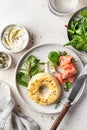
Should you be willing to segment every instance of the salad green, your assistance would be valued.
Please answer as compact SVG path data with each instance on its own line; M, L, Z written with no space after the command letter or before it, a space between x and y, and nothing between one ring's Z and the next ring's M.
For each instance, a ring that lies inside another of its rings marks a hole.
M48 64L46 63L50 62L52 63L54 67L56 67L60 65L60 56L68 55L67 54L67 52L66 51L60 52L62 51L52 51L48 53L48 57L49 61L45 62L40 62L39 58L38 60L34 55L29 55L27 59L25 60L18 73L17 72L16 80L17 78L17 83L23 86L27 87L28 85L28 83L33 76L41 72L45 72L44 71L41 67L41 64L44 68L44 64ZM70 82L66 82L65 85L65 90L67 91L71 88L71 84ZM73 59L73 63L77 62L75 61L77 60Z
M82 11L81 11L79 15L73 20L71 20L70 25L68 31L69 35L69 39L70 39L69 43L66 43L65 46L70 46L68 45L72 46L78 50L87 52L87 9Z
M66 90L64 91L69 91L70 87L71 89L72 83L68 82L66 82L65 85L64 89Z
M38 73L43 72L43 71L40 66L41 65L47 64L49 62L40 62L39 58L38 60L34 55L29 55L29 56L24 62L21 68L17 74L16 79L17 77L17 83L23 86L27 87L28 85L28 83L32 77ZM51 51L50 53L49 51L48 58L52 63L55 67L59 65L60 63L60 56L62 55L66 55L67 54L64 50L64 52L59 51L57 52L55 51Z
M23 86L27 87L28 85L29 78L27 74L26 76L26 73L20 72L18 72L17 76L17 80L18 84L22 85Z
M27 87L28 85L29 80L36 74L42 71L40 68L39 64L40 62L41 61L37 59L34 55L30 55L25 61L20 70L17 74L17 80L18 84L22 85L23 86Z
M57 51L51 51L50 53L49 51L48 58L56 68L60 63L60 56L65 55L67 55L67 52L66 51L62 52L61 51L55 52Z

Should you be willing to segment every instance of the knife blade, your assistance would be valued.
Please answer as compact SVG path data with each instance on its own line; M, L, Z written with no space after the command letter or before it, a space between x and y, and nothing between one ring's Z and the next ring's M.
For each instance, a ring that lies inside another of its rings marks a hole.
M78 93L83 85L84 82L87 76L87 74L86 74L79 76L74 83L72 87L73 87L73 88L68 98L69 101L70 99L70 102L73 102Z

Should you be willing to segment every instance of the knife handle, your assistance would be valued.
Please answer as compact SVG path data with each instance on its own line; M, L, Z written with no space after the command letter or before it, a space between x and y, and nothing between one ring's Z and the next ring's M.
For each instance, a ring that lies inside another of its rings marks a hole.
M71 106L70 101L66 103L60 113L56 120L54 122L51 128L49 129L52 130L56 130L63 118L70 107Z

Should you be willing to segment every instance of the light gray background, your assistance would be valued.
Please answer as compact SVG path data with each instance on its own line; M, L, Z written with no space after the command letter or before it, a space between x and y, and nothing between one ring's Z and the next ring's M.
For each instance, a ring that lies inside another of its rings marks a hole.
M0 32L1 34L2 29L9 24L18 24L23 25L26 27L27 27L31 34L34 44L32 44L33 46L38 44L51 43L57 43L62 45L68 41L67 36L65 25L67 25L68 22L70 18L73 13L69 16L65 17L58 17L54 15L49 11L48 6L48 0L0 0ZM0 71L0 79L4 80L7 84L11 87L12 93L16 101L20 106L21 111L27 115L28 115L38 122L41 128L41 130L49 130L53 122L58 114L52 115L48 115L42 114L29 110L29 108L23 103L16 90L15 84L14 81L14 73L15 67L18 61L21 56L28 48L27 49L20 53L16 54L11 54L13 58L13 62L11 67L9 70L5 71ZM59 130L80 130L87 129L87 88L85 88L85 90L81 98L77 104L70 109L70 110L65 117L60 126L58 129ZM86 6L87 6L87 0L79 0L79 2L75 11L80 8ZM0 42L0 50L4 50L4 49Z

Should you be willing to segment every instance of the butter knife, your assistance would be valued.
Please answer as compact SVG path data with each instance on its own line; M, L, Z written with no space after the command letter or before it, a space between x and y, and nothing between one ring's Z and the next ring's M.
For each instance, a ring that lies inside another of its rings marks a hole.
M73 87L73 88L68 98L68 100L65 104L59 115L55 121L54 122L51 128L49 129L52 130L56 130L59 125L61 122L63 118L71 106L72 101L73 102L77 95L83 85L84 82L87 77L87 65L86 65L79 75L75 82L74 83L72 87Z

